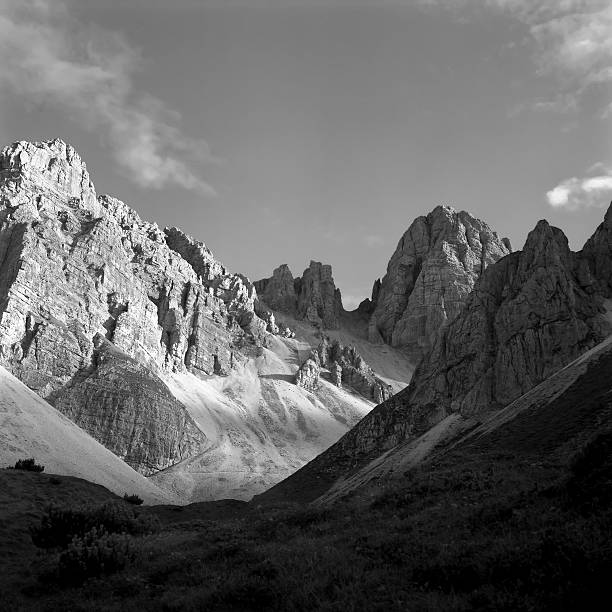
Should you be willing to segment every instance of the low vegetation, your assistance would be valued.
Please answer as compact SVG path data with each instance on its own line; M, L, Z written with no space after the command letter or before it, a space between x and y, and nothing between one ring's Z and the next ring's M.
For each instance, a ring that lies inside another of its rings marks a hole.
M144 500L137 495L135 494L128 495L127 493L123 495L123 499L127 502L131 504L138 505L142 505Z
M13 469L18 470L28 471L35 472L43 472L45 467L36 463L34 458L29 458L27 459L21 459L16 462Z
M84 509L48 509L33 536L54 560L55 581L49 581L40 560L36 560L31 578L23 583L19 603L27 610L34 604L46 610L161 610L165 611L228 610L552 610L597 609L598 599L605 595L612 562L612 508L606 493L588 494L609 489L612 437L591 438L569 462L534 456L520 458L497 451L456 453L434 466L418 470L386 491L363 494L331 508L281 506L244 509L231 515L220 508L217 517L198 512L198 506L180 509L147 507L137 508L121 500Z
M159 530L159 521L154 515L137 513L133 507L120 501L110 501L102 504L71 507L49 506L38 524L32 527L31 532L32 541L37 547L49 549L54 548L65 548L76 538L83 538L93 530L97 530L101 533L139 535L154 533Z

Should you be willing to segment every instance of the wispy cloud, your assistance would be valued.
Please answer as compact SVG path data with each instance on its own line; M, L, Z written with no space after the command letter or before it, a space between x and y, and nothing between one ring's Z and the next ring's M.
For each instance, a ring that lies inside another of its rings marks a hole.
M442 7L456 11L472 8L482 10L483 6L511 15L526 26L533 46L536 73L555 80L557 92L549 99L538 99L528 105L532 110L541 111L570 112L579 109L586 92L596 88L607 87L608 97L600 114L602 119L609 121L612 113L612 1L606 0L420 0L423 6L438 8ZM608 204L612 195L612 169L601 166L598 173L587 172L583 178L573 177L563 180L545 195L550 206L570 210L576 210L586 207L602 207ZM515 114L528 106L522 105L513 110L511 114Z
M565 111L575 109L584 93L591 87L612 84L612 1L604 0L420 0L421 6L447 9L462 15L471 9L480 12L485 8L510 15L526 26L534 51L535 68L539 74L554 77L557 81L559 93L549 101L536 100L534 107L538 110L548 110Z
M116 162L127 176L143 187L158 189L172 184L210 196L214 195L214 189L193 169L213 160L208 146L204 140L187 137L180 131L180 115L169 109L158 99L146 93L136 91L132 77L142 64L140 54L118 33L76 21L63 0L0 0L0 87L28 100L49 102L69 113L86 129L98 133L114 154Z
M612 170L601 165L597 164L586 172L591 175L584 178L572 177L561 182L546 194L549 205L556 209L575 210L590 207L602 208L608 205L612 197ZM601 173L595 174L598 169Z

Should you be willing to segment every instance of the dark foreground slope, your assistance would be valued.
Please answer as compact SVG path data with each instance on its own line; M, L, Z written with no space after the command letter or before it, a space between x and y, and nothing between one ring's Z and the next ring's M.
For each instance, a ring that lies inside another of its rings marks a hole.
M163 524L159 533L138 540L140 555L129 567L102 580L93 578L81 585L58 586L41 572L42 561L52 567L54 553L47 553L37 562L27 559L10 588L12 609L77 610L321 610L597 610L607 594L607 583L612 565L612 386L608 374L612 368L612 351L607 344L586 357L579 374L553 397L484 424L453 446L440 451L429 461L367 496L358 493L326 506L303 508L287 505L214 508L206 504L181 510L151 507L146 512L157 512Z

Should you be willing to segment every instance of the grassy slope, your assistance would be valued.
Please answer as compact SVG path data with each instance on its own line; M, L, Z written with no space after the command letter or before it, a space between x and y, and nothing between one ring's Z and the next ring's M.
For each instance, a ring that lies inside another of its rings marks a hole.
M579 379L550 404L520 413L515 419L482 436L469 439L369 497L357 495L327 508L261 507L222 503L191 506L181 511L152 507L146 511L158 512L165 526L161 534L141 542L142 558L131 568L104 581L91 581L76 589L33 588L34 580L24 569L22 584L27 592L16 595L24 609L73 610L265 610L543 610L602 609L597 600L607 593L607 583L612 564L612 441L610 384L606 375L612 367L612 355L596 360Z
M31 580L31 569L37 556L37 551L31 542L29 534L29 526L39 521L47 504L69 505L76 503L101 503L118 497L102 486L75 477L1 469L0 474L0 599L5 610L11 610L15 592L19 586Z

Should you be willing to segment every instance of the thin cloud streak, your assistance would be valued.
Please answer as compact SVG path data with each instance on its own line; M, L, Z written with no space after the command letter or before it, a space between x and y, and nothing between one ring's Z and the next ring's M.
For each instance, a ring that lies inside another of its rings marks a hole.
M113 151L116 162L124 173L142 187L159 189L172 184L209 196L215 196L215 190L195 172L186 160L202 165L214 161L205 140L186 137L178 126L180 115L169 109L157 98L134 90L133 74L141 65L140 54L118 33L78 22L69 13L67 4L59 0L0 0L0 87L29 101L38 100L48 102L70 114L87 130L101 134L103 142Z

